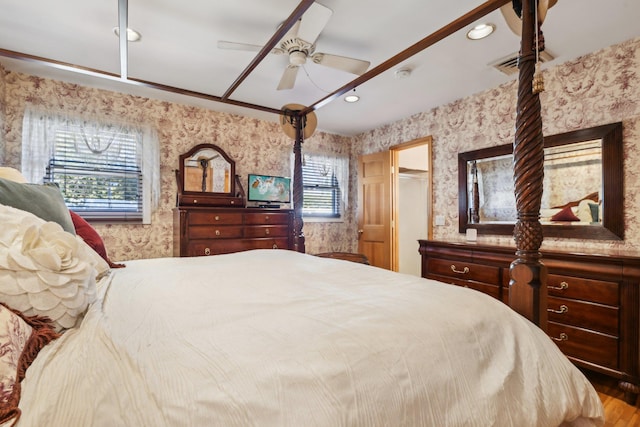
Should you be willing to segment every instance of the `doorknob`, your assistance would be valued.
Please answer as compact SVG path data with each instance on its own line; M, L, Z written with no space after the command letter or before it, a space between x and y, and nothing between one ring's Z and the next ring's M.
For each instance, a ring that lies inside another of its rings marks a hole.
M356 232L358 232L358 240L359 240L364 231L363 229L360 229Z

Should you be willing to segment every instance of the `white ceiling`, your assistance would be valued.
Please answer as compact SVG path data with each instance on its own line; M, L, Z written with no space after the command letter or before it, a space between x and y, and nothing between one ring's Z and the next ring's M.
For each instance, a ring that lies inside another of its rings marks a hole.
M218 40L264 45L299 4L299 0L190 0L128 0L128 25L142 33L142 41L128 44L128 77L220 98L256 56L255 52L217 49ZM0 49L4 50L0 63L7 69L102 88L276 121L276 114L222 103L124 82L116 77L104 78L62 69L60 63L120 75L119 41L111 29L118 25L118 0L67 0L53 3L49 0L0 0ZM484 41L469 41L464 35L475 23L452 35L357 87L360 102L350 105L339 98L317 109L318 129L342 135L354 135L490 88L516 78L502 74L488 64L518 51L520 39L509 30L501 13L497 10L476 22L491 22L497 26L496 32ZM483 3L479 0L348 0L316 0L334 12L316 42L316 51L368 60L373 68ZM549 67L605 47L640 36L640 0L560 0L549 12L543 27L547 50L556 58L542 67ZM230 99L278 110L287 103L311 105L352 81L357 76L308 62L298 75L294 89L277 91L277 86L288 60L286 55L268 55L231 95ZM57 61L58 67L7 57L7 50ZM394 79L394 70L407 66L413 72L408 79Z

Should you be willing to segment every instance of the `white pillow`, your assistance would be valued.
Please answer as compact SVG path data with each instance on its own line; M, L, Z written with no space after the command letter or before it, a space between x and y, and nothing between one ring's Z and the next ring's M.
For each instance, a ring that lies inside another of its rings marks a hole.
M48 316L53 322L58 332L76 326L96 296L96 276L108 270L108 265L79 237L65 231L56 222L48 222L28 212L4 205L0 205L0 293L0 301L28 316L35 315Z

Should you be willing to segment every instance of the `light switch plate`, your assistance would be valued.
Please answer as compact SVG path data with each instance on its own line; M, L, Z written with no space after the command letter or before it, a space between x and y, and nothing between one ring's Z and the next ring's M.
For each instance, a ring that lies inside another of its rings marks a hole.
M445 219L444 215L436 215L435 218L435 225L438 226L444 226L445 224Z

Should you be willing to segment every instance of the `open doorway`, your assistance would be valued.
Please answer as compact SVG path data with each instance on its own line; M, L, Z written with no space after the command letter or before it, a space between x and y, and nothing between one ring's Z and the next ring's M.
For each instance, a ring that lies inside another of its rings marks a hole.
M391 148L397 172L395 176L395 246L396 271L419 276L421 275L421 259L418 249L418 239L428 239L432 238L431 215L432 198L431 165L431 143L432 139L428 137L408 142Z

